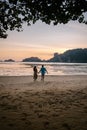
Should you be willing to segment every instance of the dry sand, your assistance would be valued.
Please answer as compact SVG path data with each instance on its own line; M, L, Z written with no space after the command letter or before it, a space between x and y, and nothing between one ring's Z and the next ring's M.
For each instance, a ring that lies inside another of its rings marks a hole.
M2 76L4 77L0 77L0 130L87 130L87 76L47 76L45 77L45 81L43 82L40 81L40 76L36 82L33 82L33 80L32 76L18 76L13 77L7 76L8 77Z

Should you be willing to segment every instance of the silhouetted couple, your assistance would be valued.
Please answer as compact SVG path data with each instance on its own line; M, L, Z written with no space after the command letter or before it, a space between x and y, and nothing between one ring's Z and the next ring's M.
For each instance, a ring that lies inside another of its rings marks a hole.
M34 74L33 78L35 82L36 81L38 77L38 73L41 73L41 80L44 81L45 73L49 73L48 72L44 66L43 64L39 72L38 71L36 66L35 65L33 69L34 73Z

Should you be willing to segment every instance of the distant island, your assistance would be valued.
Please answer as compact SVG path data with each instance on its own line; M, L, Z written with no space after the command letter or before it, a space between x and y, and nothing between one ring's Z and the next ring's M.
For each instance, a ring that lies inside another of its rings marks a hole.
M15 60L11 59L6 59L8 60L4 60L4 62L15 62Z
M36 57L29 57L31 58L26 58L21 61L23 62L42 62L42 60L40 58Z
M22 62L45 62L43 61L48 62L59 62L74 63L87 63L87 48L83 49L74 49L65 51L63 54L58 54L57 52L53 54L55 55L51 58L47 60L41 60L40 58L36 57L32 57L23 59Z
M87 48L82 49L80 48L78 49L74 49L65 51L64 53L60 54L57 52L54 53L53 57L47 60L43 60L37 57L31 57L23 59L21 62L59 62L74 63L87 63ZM1 59L0 62L15 62L15 60L11 59L7 59L3 61Z

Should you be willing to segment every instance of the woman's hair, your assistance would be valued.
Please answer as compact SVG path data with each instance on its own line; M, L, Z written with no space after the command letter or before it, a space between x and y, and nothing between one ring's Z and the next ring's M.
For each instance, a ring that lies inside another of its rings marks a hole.
M36 70L36 66L34 66L33 70L35 71Z

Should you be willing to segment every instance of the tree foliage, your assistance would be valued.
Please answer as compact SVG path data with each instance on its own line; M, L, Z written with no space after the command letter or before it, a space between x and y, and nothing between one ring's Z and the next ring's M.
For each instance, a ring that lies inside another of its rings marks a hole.
M51 22L55 25L59 24L57 23L61 23L65 24L69 22L71 20L77 20L81 23L83 23L87 24L87 21L85 20L84 13L87 12L87 0L0 0L0 38L6 38L7 36L7 30L12 30L17 29L15 30L20 31L22 28L23 22L27 22L27 25L31 25L33 22L33 24L38 20L42 20L40 21L47 23L45 24L50 24Z

